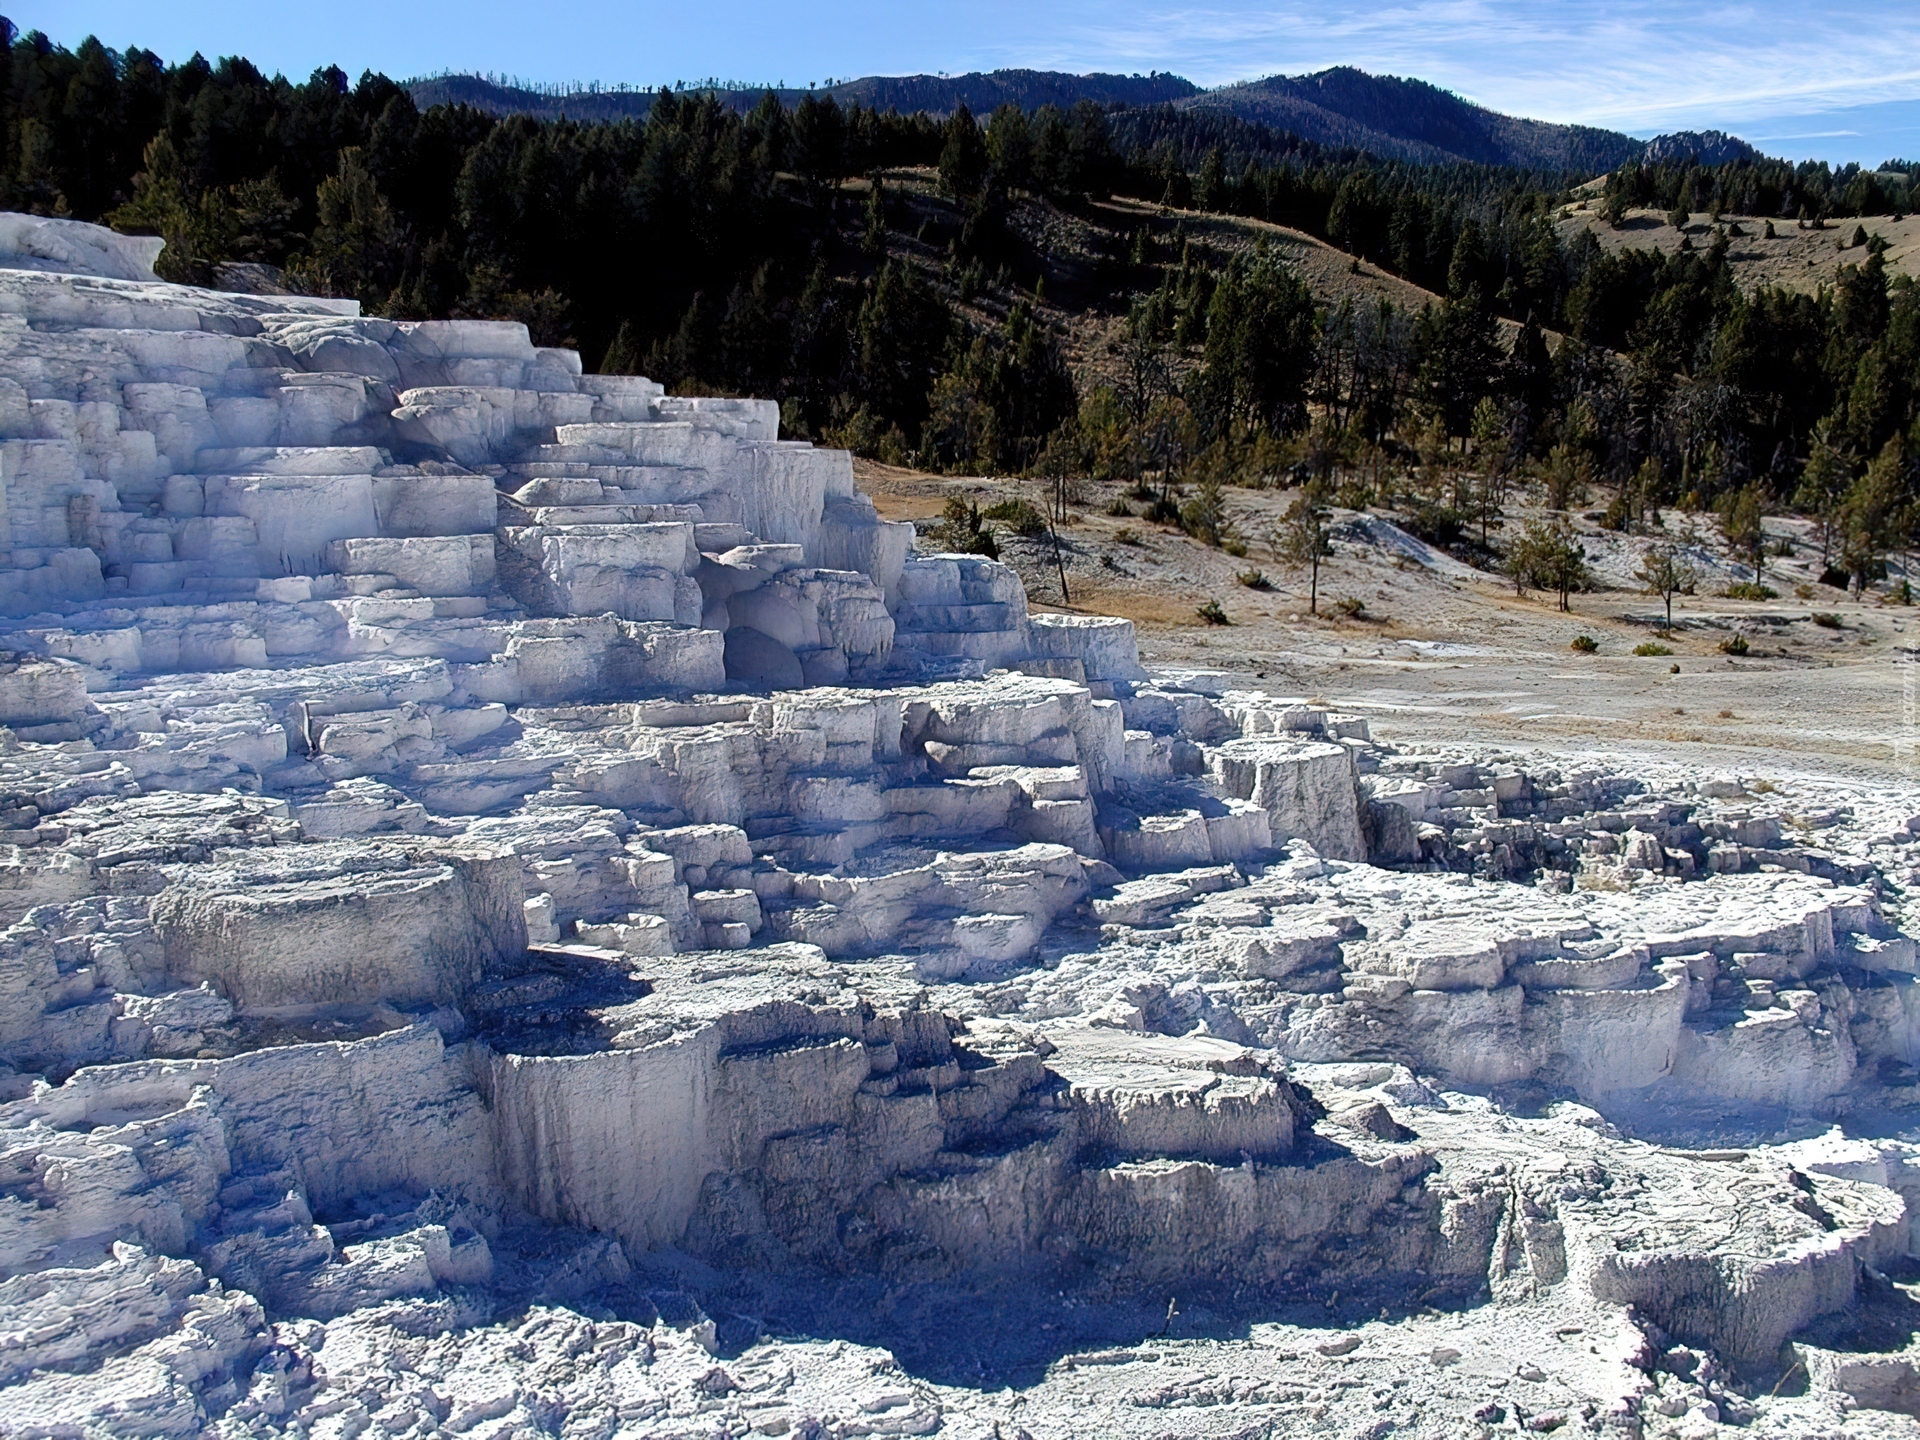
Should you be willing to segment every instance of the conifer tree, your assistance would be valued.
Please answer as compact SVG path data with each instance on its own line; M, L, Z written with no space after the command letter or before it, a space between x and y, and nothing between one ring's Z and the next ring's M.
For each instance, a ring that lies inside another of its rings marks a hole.
M972 200L980 194L987 178L989 163L986 146L975 121L965 105L960 105L950 117L944 128L944 142L939 156L938 169L942 190L960 200Z

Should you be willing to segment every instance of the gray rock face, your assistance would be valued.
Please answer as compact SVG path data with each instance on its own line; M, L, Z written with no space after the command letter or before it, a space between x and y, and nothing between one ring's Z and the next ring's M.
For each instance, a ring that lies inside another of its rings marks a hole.
M26 1434L1171 1434L1166 1407L1218 1405L1240 1431L1471 1434L1488 1425L1706 1435L1721 1419L1824 1434L1849 1405L1900 1405L1916 1360L1890 1351L1865 1367L1836 1327L1912 1254L1920 1153L1896 1123L1837 1127L1914 1104L1916 950L1902 912L1920 800L1888 789L1790 794L1644 762L1395 750L1350 716L1200 671L1146 671L1124 620L1030 615L1016 575L981 556L922 555L854 489L848 456L780 440L769 402L670 398L644 378L590 375L513 324L368 320L349 302L191 290L151 281L149 246L62 223L0 216L0 459L8 534L0 582L0 1427ZM1188 1304L1245 1333L1232 1347L1178 1329ZM1803 1394L1766 1370L1790 1340L1815 1383ZM955 1326L988 1299L1008 1323Z
M800 689L806 684L802 665L792 649L770 635L749 625L731 625L726 632L724 662L728 679L756 689L771 691Z

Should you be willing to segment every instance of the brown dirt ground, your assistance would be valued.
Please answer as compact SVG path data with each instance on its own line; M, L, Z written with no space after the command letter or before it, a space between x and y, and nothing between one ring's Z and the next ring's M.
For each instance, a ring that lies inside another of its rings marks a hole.
M1630 574L1651 538L1613 535L1584 520L1580 527L1604 587L1573 597L1570 613L1559 613L1552 596L1516 596L1510 584L1433 553L1409 559L1340 518L1334 554L1322 567L1319 616L1309 615L1305 573L1277 558L1266 536L1290 496L1283 492L1233 491L1231 507L1250 552L1242 559L1198 543L1175 529L1103 513L1120 488L1090 484L1072 525L1060 532L1072 604L1063 602L1050 540L1001 535L1002 557L1022 574L1033 608L1123 615L1136 621L1144 661L1234 671L1254 683L1368 713L1382 736L1562 748L1664 752L1755 774L1807 766L1886 778L1914 779L1920 612L1871 594L1862 602L1816 582L1819 544L1801 521L1770 519L1769 530L1794 543L1797 555L1768 562L1777 599L1741 602L1720 594L1731 570L1675 603L1675 630L1660 638L1661 605L1635 587ZM929 521L951 493L988 503L1018 493L1040 502L1038 488L1016 480L941 477L856 461L857 479L888 518ZM1218 600L1233 623L1209 626L1195 612L1208 599ZM1235 577L1246 570L1264 571L1272 589L1250 589ZM1745 656L1728 656L1718 646L1738 633L1751 647ZM1365 603L1358 617L1341 615L1336 602L1349 596ZM1592 656L1568 648L1581 633L1599 642ZM1634 646L1652 641L1673 654L1636 657ZM1836 618L1838 629L1813 622L1814 614Z
M1833 283L1841 266L1861 264L1868 252L1858 247L1841 249L1858 225L1890 242L1885 259L1890 273L1920 276L1920 216L1905 216L1897 222L1885 216L1832 222L1825 230L1799 230L1793 220L1774 219L1775 239L1764 238L1765 220L1744 216L1736 221L1745 234L1731 237L1729 256L1736 281L1747 288L1765 284L1810 292ZM1652 249L1666 255L1677 251L1683 238L1662 213L1648 208L1629 211L1620 229L1612 229L1598 216L1596 202L1581 202L1562 211L1558 229L1566 241L1583 229L1592 231L1608 251L1630 248ZM1710 216L1696 212L1684 233L1698 251L1712 245L1714 226Z

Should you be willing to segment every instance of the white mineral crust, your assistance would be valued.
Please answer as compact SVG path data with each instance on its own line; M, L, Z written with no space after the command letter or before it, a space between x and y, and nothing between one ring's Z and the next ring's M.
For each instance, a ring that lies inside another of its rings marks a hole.
M1920 961L1902 920L1920 806L1892 789L1752 791L1737 777L1591 756L1403 752L1370 740L1366 721L1204 671L1147 671L1125 620L1030 613L1015 573L979 556L923 555L855 489L849 456L779 439L770 402L669 397L643 377L592 376L512 323L363 319L351 302L196 291L152 278L156 242L10 214L0 231L0 1434L11 1436L1486 1434L1894 1433L1920 1393L1911 1304Z

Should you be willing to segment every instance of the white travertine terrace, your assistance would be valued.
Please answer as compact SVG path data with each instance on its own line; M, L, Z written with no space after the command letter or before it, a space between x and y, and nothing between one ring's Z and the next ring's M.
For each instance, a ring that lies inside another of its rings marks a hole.
M1597 1341L1562 1377L1583 1428L1803 1420L1820 1403L1901 1408L1920 1361L1883 1356L1869 1376L1802 1338L1812 1397L1749 1403L1713 1376L1774 1362L1784 1341L1855 1303L1857 1281L1913 1252L1920 1145L1847 1139L1689 1154L1623 1137L1603 1115L1824 1116L1913 1100L1919 962L1880 881L1918 824L1885 792L1792 811L1737 779L1483 754L1404 754L1370 740L1366 721L1199 673L1143 670L1127 621L1030 613L1015 573L979 556L924 556L856 490L847 454L779 440L771 402L669 397L645 378L591 375L514 324L363 319L352 302L203 292L151 279L156 244L32 216L0 220L0 1194L0 1434L249 1434L989 1434L1004 1416L986 1392L905 1374L879 1349L803 1335L729 1348L687 1274L1033 1286L1036 1293L1397 1294L1411 1335L1435 1298L1457 1299L1488 1352L1568 1319ZM1294 1381L1251 1360L1238 1399L1283 1434L1351 1420L1333 1377L1356 1346L1294 1337ZM1474 1434L1504 1392L1432 1345L1419 1382L1441 1434ZM1033 1386L1030 1433L1072 1433L1079 1403ZM1157 1403L1128 1399L1102 1432L1165 1434ZM1712 1352L1664 1369L1629 1358L1673 1345ZM1541 1100L1534 1115L1482 1098L1517 1088ZM1161 1363L1124 1349L1083 1367Z

